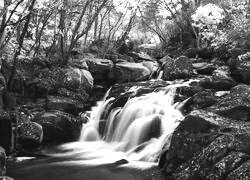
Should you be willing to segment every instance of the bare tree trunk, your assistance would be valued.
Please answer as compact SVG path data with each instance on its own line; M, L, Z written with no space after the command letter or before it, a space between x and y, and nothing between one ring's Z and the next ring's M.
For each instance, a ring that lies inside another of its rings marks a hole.
M15 51L13 66L10 77L8 81L7 86L8 91L12 92L12 87L15 74L16 70L16 67L19 54L20 55L23 44L24 39L28 29L29 24L33 10L34 6L34 4L36 0L32 0L31 4L30 5L28 11L29 9L29 13L26 17L26 21L23 28L22 33L21 33L19 38L18 41L18 47Z
M70 55L70 53L76 44L79 39L88 33L91 28L93 23L107 2L109 0L103 0L101 4L97 9L94 14L87 23L86 27L84 29L81 33L77 34L77 32L81 24L81 21L78 21L77 25L74 31L76 33L73 33L69 47L67 50L67 52L65 56L63 64L64 66L67 65ZM86 3L89 2L88 0Z

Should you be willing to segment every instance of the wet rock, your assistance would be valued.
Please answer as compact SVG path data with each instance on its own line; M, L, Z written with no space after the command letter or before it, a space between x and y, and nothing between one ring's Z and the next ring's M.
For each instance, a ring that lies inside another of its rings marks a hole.
M49 96L47 99L47 109L50 110L57 110L61 111L75 115L77 115L81 109L82 110L84 108L84 104L81 103L81 102L71 98L66 97L54 96Z
M112 70L114 66L113 62L111 60L105 59L99 59L95 58L93 59L86 59L87 65L88 63L89 70L93 77L95 81L106 81L108 80L108 76L109 74Z
M224 79L215 79L212 77L208 77L200 81L200 86L206 89L212 89L216 91L227 91L231 89L232 87L236 85L237 84L233 81Z
M217 68L214 64L203 62L199 62L197 63L193 63L193 66L196 71L198 74L207 75L212 75L213 71Z
M236 59L237 57L245 52L243 49L239 48L233 48L229 50L229 55L230 53L231 58Z
M227 180L245 180L250 179L250 160L248 160L248 161L244 163L239 167L228 175L226 179Z
M112 97L117 98L119 98L120 95L128 93L131 94L131 92L134 96L139 92L136 92L144 87L151 90L150 91L150 92L154 92L153 91L158 89L159 88L165 87L169 85L169 83L165 81L161 80L157 80L155 81L148 81L136 82L122 83L116 84L111 88L109 93L107 99ZM146 91L149 92L149 91L150 90ZM141 92L140 94L142 94Z
M225 61L218 57L214 57L211 61L211 63L220 67L221 66L226 66L227 64L226 65Z
M246 52L248 53L238 56L236 63L236 69L241 77L243 82L243 83L248 84L250 85L250 52Z
M231 152L214 165L212 167L209 171L210 172L206 179L211 180L221 180L226 179L226 176L231 172L237 168L243 163L249 159L249 156L246 154L241 152L237 152L233 151L234 152Z
M226 117L231 118L237 120L246 121L250 122L250 86L241 84L243 85L238 85L233 88L232 88L231 92L217 103L214 105L208 108L209 110Z
M170 175L175 172L178 167L179 169L182 164L188 161L193 157L196 158L196 154L203 151L204 148L209 146L213 142L215 138L221 136L222 132L232 132L230 131L240 132L240 128L245 129L249 128L249 125L245 124L244 122L240 122L225 118L214 113L202 110L195 110L185 117L185 118L179 125L174 132L172 136L171 144L168 150L164 153L162 155L160 159L160 167L163 168L166 174ZM240 140L237 142L242 142L241 145L242 146L241 150L244 152L248 148L249 144L244 142L247 142L248 137L246 137L245 140ZM192 164L195 166L199 166L201 165L198 161ZM230 140L222 143L226 144L232 141L229 134ZM183 174L181 171L186 168L182 168L179 172ZM186 166L190 165L191 162ZM179 173L177 175L179 178Z
M182 109L182 113L183 112L186 114L194 110L201 109L214 105L217 101L217 99L214 95L212 91L208 90L204 90L197 93L187 100Z
M197 52L198 56L199 57L205 59L211 59L213 57L214 53L212 49L208 48L199 48Z
M12 137L13 139L12 130L12 122L10 117L8 113L6 112L2 112L4 113L0 113L0 146L1 146L5 149L7 154L8 154L13 150L13 146Z
M212 77L208 77L200 81L200 86L201 86L207 89L213 89L217 91L225 91L229 90L237 84L230 75L230 72L229 67L225 66L223 66L213 71Z
M157 61L162 65L163 65L168 62L170 61L174 61L173 60L170 56L167 55L165 56L159 60Z
M4 149L0 146L0 178L5 175L6 171L6 154Z
M36 114L33 120L35 122L41 125L42 125L44 138L43 137L44 142L65 142L73 140L75 140L79 137L81 130L82 124L85 123L85 119L82 119L79 117L74 116L63 112L57 111L46 111L48 112L44 112Z
M147 80L149 77L151 73L151 71L140 63L134 63L124 62L120 62L122 63L117 63L114 68L110 75L110 79L114 79L115 81L120 83L125 82L131 82Z
M42 126L34 122L29 122L31 121L24 123L18 128L19 139L19 143L23 146L21 147L28 149L33 149L38 147L41 145L43 138L43 131Z
M187 98L190 97L194 95L199 92L203 91L205 89L201 87L196 85L191 85L189 86L183 86L177 87L176 91L178 95L179 94L183 95L186 99Z
M196 48L190 48L186 50L183 55L189 58L195 58L197 55L198 49Z
M134 62L148 61L152 61L152 62L156 60L147 54L142 52L141 53L133 52L128 54L128 55L132 57L134 57L132 58L136 61Z
M233 134L225 134L217 138L210 144L201 151L191 159L179 167L173 175L173 179L179 180L196 178L201 179L211 179L215 178L220 179L225 179L225 177L229 172L243 163L248 159L248 155L243 153L237 152L233 153L235 149L240 150L244 150L240 148L242 144L241 139ZM242 169L240 173L247 172ZM219 171L218 166L221 166Z
M182 79L189 78L192 76L193 72L193 67L191 62L189 58L184 56L182 56L174 60L170 60L168 61L164 64L163 77L164 80L169 80Z

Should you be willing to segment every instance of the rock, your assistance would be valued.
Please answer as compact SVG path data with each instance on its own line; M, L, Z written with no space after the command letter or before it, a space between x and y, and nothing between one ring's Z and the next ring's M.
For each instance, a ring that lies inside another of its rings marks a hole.
M33 149L38 147L41 145L43 138L43 131L42 126L34 122L29 122L31 121L24 123L18 128L19 140L19 141L22 146L23 147L27 149Z
M131 53L128 54L128 55L134 58L135 62L148 61L154 61L156 60L147 54L143 52L140 53L134 52Z
M190 48L186 50L183 55L189 58L195 58L197 54L198 51L197 48Z
M245 180L250 179L250 160L248 160L239 167L232 172L227 176L226 180Z
M210 171L211 171L210 175L209 175L205 178L209 180L220 179L225 179L226 176L231 172L237 168L248 159L248 155L244 153L240 152L238 152L232 151L234 152L230 152L227 156L224 157L212 167ZM238 178L234 178L232 179L236 179ZM243 170L239 171L242 172L242 171Z
M205 59L211 59L213 57L214 53L212 49L206 48L199 48L197 52L198 56L199 57Z
M14 147L13 146L13 142L12 125L12 121L8 113L6 112L4 112L0 114L0 146L4 148L5 149L7 154L11 153L12 152Z
M237 57L245 52L243 49L239 48L233 48L229 50L230 57L234 59L238 58Z
M67 90L71 90L77 92L85 91L89 93L93 86L93 78L89 71L83 70L85 69L72 68L68 68L63 70L64 72L64 76L60 78L62 80L60 85L62 88L66 88Z
M200 81L200 86L206 89L212 89L216 91L227 91L231 89L232 87L236 85L236 83L235 82L230 80L231 81L229 81L225 79L218 79L218 80L211 77L208 77Z
M159 165L170 179L178 180L187 179L203 179L215 177L219 174L219 179L224 179L225 176L245 161L249 157L250 137L248 131L250 124L245 122L232 120L204 110L195 110L185 117L185 118L174 131L169 149L167 148L161 156ZM221 170L217 168L221 166ZM166 146L169 146L167 142Z
M227 134L218 137L215 140L186 163L179 167L173 175L173 179L179 180L186 179L192 179L196 178L201 179L223 179L233 170L242 164L245 167L238 171L239 174L244 174L243 179L248 179L244 177L249 177L249 163L247 167L244 162L249 158L247 154L240 152L245 150L245 146L241 147L243 143L241 138L236 135L232 134ZM239 152L235 152L236 148ZM220 166L220 171L217 167ZM250 137L248 135L248 141ZM242 175L237 177L242 177ZM248 145L249 147L249 142Z
M108 80L108 76L109 74L112 70L114 66L113 62L111 60L105 59L99 59L95 58L93 59L86 59L87 65L88 63L89 70L93 77L95 81L106 81Z
M200 152L203 148L208 146L213 140L221 134L219 133L225 131L229 131L232 129L237 129L238 127L245 128L249 127L243 123L245 122L239 122L228 119L211 112L206 111L202 110L196 110L187 115L184 119L175 130L172 136L171 144L168 150L166 149L162 155L160 159L160 167L164 169L167 174L172 174L182 163L186 162L192 158L196 153Z
M144 66L140 63L134 63L124 62L120 62L122 63L117 63L114 68L110 75L110 79L114 79L115 81L120 83L125 82L131 82L140 81L148 79L151 73L149 69Z
M246 84L250 85L250 52L247 52L247 53L240 56L238 56L236 63L236 69L241 77L242 78L242 82Z
M192 76L193 72L193 67L191 62L190 59L184 56L182 56L174 60L170 60L168 61L164 64L163 77L164 80L169 80L182 79L189 78Z
M225 91L229 90L237 84L230 75L230 72L229 67L225 66L223 66L213 71L212 77L209 77L204 79L200 81L200 86L201 86L207 89L213 89L217 91Z
M217 96L216 98L212 92L213 91L208 90L204 90L204 91L197 92L197 93L187 100L183 107L182 108L182 112L184 112L186 114L194 110L201 109L214 105L217 101Z
M209 106L209 110L226 117L231 118L237 120L246 121L250 122L250 86L246 85L240 84L231 89L230 93L214 105L210 107Z
M75 115L76 115L84 108L84 104L83 104L75 99L66 97L54 96L48 96L47 101L47 109L50 110L57 110L61 111Z
M167 55L162 58L157 61L162 65L162 66L166 63L174 60L169 56Z
M85 121L85 120L63 112L57 111L46 111L48 112L44 112L36 114L33 120L35 122L41 125L42 125L43 131L43 137L44 142L65 142L73 140L75 140L79 137L81 130L82 125Z
M70 66L74 68L77 68L87 70L89 70L89 68L85 60L83 59L74 59L73 61L69 63L69 67Z
M220 67L221 66L226 66L226 65L225 61L218 57L214 57L210 62L215 65Z
M150 77L154 77L157 76L157 71L159 70L159 66L157 62L145 61L142 62L143 66L144 66L149 69L151 73Z
M196 71L198 74L207 75L212 75L213 71L216 70L217 67L214 65L210 63L203 62L199 62L197 63L193 63L193 67Z
M6 154L4 149L0 146L0 178L5 175L6 171Z

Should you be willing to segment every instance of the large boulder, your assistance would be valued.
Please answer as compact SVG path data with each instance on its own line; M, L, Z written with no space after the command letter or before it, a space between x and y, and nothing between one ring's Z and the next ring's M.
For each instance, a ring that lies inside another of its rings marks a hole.
M230 72L229 67L225 66L223 66L213 71L212 76L213 77L208 77L200 81L200 86L201 86L207 89L212 89L218 91L225 91L229 90L237 84L230 75Z
M81 93L81 91L85 91L88 92L92 89L94 80L90 72L86 70L82 69L74 68L66 68L68 69L63 69L64 75L63 77L58 77L61 78L60 87L65 88L69 90L75 91Z
M18 139L20 144L21 144L23 148L29 149L33 149L38 147L41 145L43 138L43 131L42 126L37 123L29 121L25 122L27 123L22 123L18 129L19 139Z
M243 82L250 85L250 52L246 52L248 53L238 56L237 60L235 64L236 66L236 70L234 71L237 71L241 77Z
M184 53L184 55L188 57L189 58L195 58L197 55L198 49L196 48L191 48L187 49Z
M89 70L93 77L95 81L107 81L108 79L108 75L112 70L112 69L114 66L113 62L111 60L105 59L91 58L93 59L87 58L89 59L86 59L87 64L89 68Z
M213 64L205 62L195 62L197 63L193 63L193 67L196 71L198 74L207 75L212 75L213 71L216 70L217 67Z
M73 140L75 140L79 137L81 130L82 124L87 121L86 120L63 112L57 111L46 111L48 112L43 112L36 114L33 120L35 122L41 125L42 125L43 131L43 138L44 142L65 142Z
M84 104L83 104L75 99L67 97L53 96L48 96L47 101L46 108L49 110L57 110L61 111L75 115L76 115L84 108Z
M245 153L249 147L250 143L245 140L250 139L250 136L246 133L242 135L228 134L222 135L215 139L215 140L187 162L180 166L172 176L176 180L199 179L222 179L233 179L237 180L244 179L249 179L249 162L245 163L249 158L249 154ZM239 173L237 176L236 172Z
M140 81L148 79L151 73L152 72L141 63L135 63L123 62L119 62L121 63L116 63L116 64L113 70L110 75L110 78L115 80L117 82L131 82Z
M209 110L226 117L231 118L237 120L245 121L250 122L250 86L242 84L235 86L230 92L230 93L214 105L210 107L209 106Z
M163 77L164 80L169 80L182 79L189 78L192 76L193 72L193 67L191 62L189 58L185 56L180 56L179 58L175 59L170 59L164 64Z
M168 142L167 142L160 159L159 165L170 179L178 180L187 179L208 179L205 177L211 177L214 175L219 175L218 179L222 179L246 160L249 155L250 139L248 132L250 125L244 122L232 120L218 115L214 113L202 110L195 110L188 115L179 125L174 132L171 139L170 148ZM227 163L226 166L221 166L221 171L217 168L223 162ZM218 171L222 172L221 175Z
M0 178L5 175L6 171L6 154L4 149L0 146Z
M5 149L7 154L11 153L13 150L13 143L12 138L13 140L12 125L12 121L8 113L4 112L2 113L0 113L0 146L1 146Z
M185 103L182 108L182 112L186 114L192 111L193 110L201 109L212 106L213 105L217 102L217 96L216 98L211 90L204 90L199 92L198 92L188 99Z

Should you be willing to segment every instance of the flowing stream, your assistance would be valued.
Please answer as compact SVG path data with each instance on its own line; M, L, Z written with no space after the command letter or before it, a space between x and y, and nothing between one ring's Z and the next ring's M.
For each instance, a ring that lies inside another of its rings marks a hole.
M84 179L88 180L95 179L95 180L102 179L145 179L164 179L157 166L157 162L162 149L170 145L171 137L173 132L183 118L183 116L179 110L182 106L184 102L174 103L174 98L176 94L176 88L180 86L188 86L189 82L173 84L163 88L157 89L153 92L137 97L130 98L123 107L117 107L113 108L114 98L107 99L109 91L106 95L103 101L98 102L96 107L93 107L89 114L89 122L83 126L80 138L78 142L64 144L53 149L44 152L53 157L37 160L17 163L17 165L10 168L9 175L17 179L26 180L33 179ZM138 91L131 87L130 91Z

